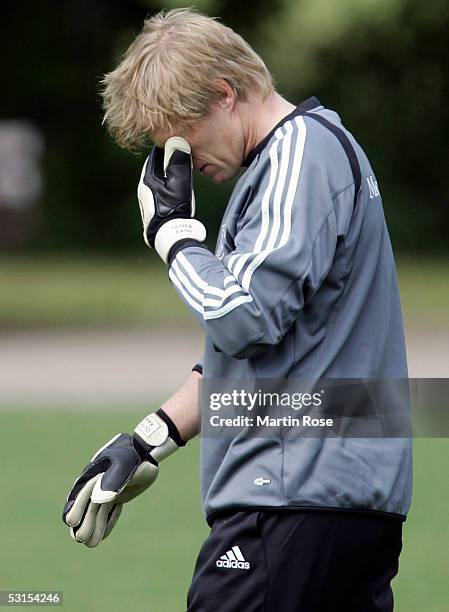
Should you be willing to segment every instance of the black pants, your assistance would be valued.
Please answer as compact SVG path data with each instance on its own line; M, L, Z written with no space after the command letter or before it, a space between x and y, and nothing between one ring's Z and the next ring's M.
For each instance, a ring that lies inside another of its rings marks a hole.
M293 511L253 511L237 512L215 521L210 534L200 550L188 596L188 612L390 612L393 608L393 596L390 583L397 572L401 545L402 522L398 519L377 515L319 511L305 512Z

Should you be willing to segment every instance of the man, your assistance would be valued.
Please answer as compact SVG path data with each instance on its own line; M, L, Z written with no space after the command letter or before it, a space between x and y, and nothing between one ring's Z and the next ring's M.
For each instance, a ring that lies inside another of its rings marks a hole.
M132 149L143 145L148 137L156 144L144 166L138 189L146 243L167 263L169 276L177 292L205 329L205 353L181 389L156 412L142 419L132 436L121 433L99 450L70 491L63 515L74 539L93 548L112 531L124 504L148 487L157 476L160 462L199 432L198 382L202 374L205 380L393 379L407 377L403 329L394 262L375 175L363 150L335 114L313 97L296 107L276 93L264 63L240 36L218 22L190 10L176 10L149 18L116 70L105 77L105 121L119 144ZM233 436L202 437L200 454L204 513L212 529L199 555L188 597L189 612L288 611L388 611L394 606L390 582L396 573L401 546L401 526L410 505L411 463L409 440L402 438L288 436L279 430L268 436L247 436L244 429ZM237 183L223 219L215 254L204 245L206 229L195 216L191 167L217 183L233 178L243 166L246 170Z

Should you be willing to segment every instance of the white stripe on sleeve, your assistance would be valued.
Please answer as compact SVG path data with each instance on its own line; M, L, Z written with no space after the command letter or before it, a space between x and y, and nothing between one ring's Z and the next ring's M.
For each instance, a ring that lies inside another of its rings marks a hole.
M191 295L194 298L201 304L203 301L203 294L195 287L191 284L188 278L182 271L176 260L174 260L171 268L178 279L182 283L185 288Z
M219 310L214 310L205 312L204 316L205 320L218 318L226 314L243 303L247 302L251 302L253 298L249 295L243 295L229 302Z
M296 117L295 120L298 128L297 149L293 162L291 175L292 179L289 185L286 198L286 203L284 209L284 224L283 231L279 246L282 246L286 244L290 235L291 229L292 208L299 179L300 170L302 163L304 149L306 136L306 126L303 117Z
M178 279L172 269L170 268L169 272L169 276L173 283L179 290L189 304L193 308L197 311L204 315L204 310L201 304L200 304L193 298L191 296L185 289L182 284Z

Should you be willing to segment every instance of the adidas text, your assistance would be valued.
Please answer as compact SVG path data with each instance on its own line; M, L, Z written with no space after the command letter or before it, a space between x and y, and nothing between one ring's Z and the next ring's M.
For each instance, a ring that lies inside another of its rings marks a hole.
M218 567L230 568L239 569L248 569L251 567L250 566L249 562L234 561L226 560L222 560L220 559L216 561L217 568Z
M220 568L224 568L245 570L250 568L250 563L245 560L243 554L238 546L233 546L227 553L221 556L216 562L216 566Z

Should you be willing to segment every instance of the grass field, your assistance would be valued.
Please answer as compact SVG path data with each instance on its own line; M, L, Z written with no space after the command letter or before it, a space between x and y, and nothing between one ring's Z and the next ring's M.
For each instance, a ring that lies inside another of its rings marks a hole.
M166 268L152 253L142 249L142 255L134 257L112 258L93 256L69 258L44 257L26 258L22 257L0 258L0 284L2 288L2 299L0 303L0 328L31 326L94 325L146 325L182 323L192 317L176 294L168 279ZM436 327L449 324L449 259L399 258L398 265L402 301L408 325Z
M60 517L64 499L72 480L89 457L108 437L131 426L144 412L146 408L119 411L109 414L89 410L57 411L15 411L11 408L0 412L2 438L0 522L1 528L0 589L52 589L65 590L64 610L76 612L86 610L94 612L131 610L135 612L182 612L185 608L185 597L198 550L208 530L200 513L198 473L198 442L193 442L165 463L160 478L151 490L127 506L114 532L98 549L90 550L71 541ZM413 507L405 527L404 545L399 578L394 581L397 612L446 612L449 596L447 569L448 531L447 510L449 503L447 475L449 471L449 444L447 440L415 440L415 486Z
M169 323L186 321L191 316L173 289L168 279L166 267L149 252L143 251L141 258L66 257L59 259L54 257L33 259L16 257L0 259L0 283L2 287L2 299L0 305L0 326L4 328L13 327L107 325L127 325L132 324L157 325L163 322Z

